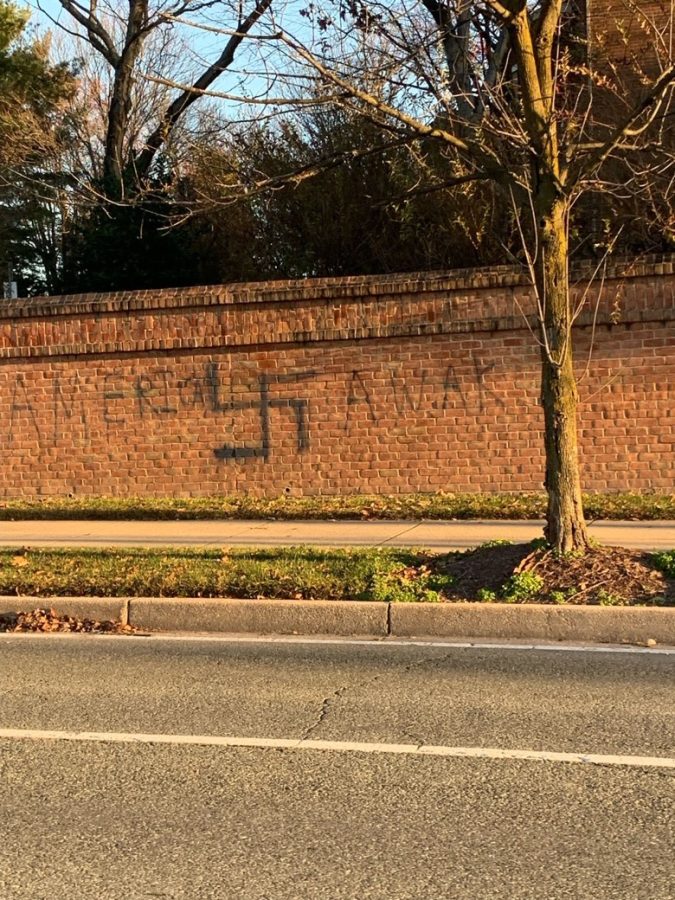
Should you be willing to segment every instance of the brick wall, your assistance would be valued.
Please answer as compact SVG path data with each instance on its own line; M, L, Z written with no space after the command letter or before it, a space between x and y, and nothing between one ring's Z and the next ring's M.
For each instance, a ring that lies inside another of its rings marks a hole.
M532 313L532 299L525 281L507 268L435 274L327 279L13 301L0 305L0 389L2 496L72 495L201 495L240 492L262 495L366 492L538 490L542 488L543 470L538 349L523 316ZM673 262L662 261L611 270L596 307L594 289L576 330L576 353L580 376L583 482L587 490L671 490L675 473L675 330Z
M670 64L670 47L674 8L672 0L641 0L637 4L620 0L586 0L583 4L588 42L588 59L591 70L607 80L594 79L592 90L592 116L599 127L605 126L613 130ZM673 132L667 116L659 132L662 139L664 127L667 133Z
M642 0L638 3L629 3L618 0L585 0L585 12L591 59L600 70L604 69L610 77L632 76L636 68L642 68L652 79L661 72L661 65L668 55L669 35L674 10L672 0ZM656 35L661 37L662 47L657 46Z

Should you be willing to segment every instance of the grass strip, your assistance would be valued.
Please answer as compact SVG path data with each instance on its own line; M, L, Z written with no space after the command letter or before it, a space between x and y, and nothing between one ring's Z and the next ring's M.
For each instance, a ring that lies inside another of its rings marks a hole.
M441 492L398 495L365 495L259 498L244 496L217 496L184 498L92 497L7 500L0 502L0 520L70 519L124 519L157 520L241 519L277 520L312 519L320 520L343 519L434 519L438 520L497 519L531 520L544 518L546 510L546 496L540 493L446 493ZM584 509L589 520L601 519L646 521L675 518L675 494L621 492L584 494Z
M447 576L433 576L426 566L429 556L419 552L387 549L327 550L299 547L233 551L205 550L171 550L159 552L138 549L112 550L0 550L0 594L39 597L59 596L140 597L215 597L359 600L439 600L438 590L448 581Z
M525 571L513 576L513 560L532 553L537 544L513 545L499 541L465 553L432 554L419 550L390 548L329 549L303 547L243 550L47 549L0 549L0 595L16 597L20 607L20 597L86 596L105 597L216 597L349 600L374 600L398 602L432 602L469 597L489 603L499 599L509 602L575 602L578 581L586 576L581 568L572 591L551 593L539 576ZM670 580L675 579L675 551L640 556L646 567L647 595L660 590L652 587L653 567ZM631 587L625 598L608 594L611 585L594 599L607 604L639 602ZM471 577L480 587L493 576L492 590L463 590L461 577L467 577L467 565ZM671 594L647 600L672 605L675 595ZM507 561L501 572L494 569L502 556ZM631 556L631 552L608 548L601 553L619 552ZM569 569L570 560L559 560L563 570ZM586 563L593 565L592 554Z

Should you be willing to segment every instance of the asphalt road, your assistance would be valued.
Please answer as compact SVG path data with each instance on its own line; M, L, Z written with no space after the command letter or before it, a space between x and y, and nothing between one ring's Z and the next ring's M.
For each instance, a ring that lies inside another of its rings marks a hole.
M186 546L276 546L299 544L326 546L418 546L440 551L470 548L491 540L529 541L543 535L543 522L525 521L247 521L240 520L196 521L68 521L0 521L0 546L154 546L163 545ZM605 545L616 545L645 550L667 550L675 548L675 521L634 522L603 521L590 524L590 535Z
M460 648L359 642L248 641L151 638L34 637L0 635L0 897L4 900L109 900L156 897L297 900L433 898L637 898L670 900L674 897L675 765L675 653ZM427 748L479 748L484 758L423 755ZM546 757L546 753L603 754L611 764L601 765ZM258 738L258 747L217 746L222 737ZM517 750L539 751L542 759L515 759ZM184 743L187 735L200 735L203 746ZM371 753L351 746L368 741ZM142 736L163 735L164 744Z

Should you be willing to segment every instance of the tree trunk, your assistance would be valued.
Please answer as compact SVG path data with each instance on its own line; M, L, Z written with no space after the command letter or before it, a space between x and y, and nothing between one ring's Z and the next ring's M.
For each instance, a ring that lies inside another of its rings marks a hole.
M104 167L104 174L106 193L113 199L118 199L124 195L124 175L128 160L125 144L128 134L129 122L132 106L132 95L136 63L141 53L145 36L143 30L147 23L147 14L148 0L130 0L124 46L114 67L113 86L108 115L105 146Z
M108 116L104 161L103 165L106 191L116 199L122 195L122 176L124 165L124 141L127 129L129 108L129 98L128 94L131 82L128 69L116 73Z
M561 553L584 552L589 544L582 504L578 457L577 418L578 395L573 363L572 340L572 313L570 305L568 274L568 237L567 208L564 200L554 196L553 200L540 199L536 204L538 228L539 250L536 267L537 287L542 309L542 388L541 399L544 412L546 463L545 485L548 495L547 522L544 535L552 548Z

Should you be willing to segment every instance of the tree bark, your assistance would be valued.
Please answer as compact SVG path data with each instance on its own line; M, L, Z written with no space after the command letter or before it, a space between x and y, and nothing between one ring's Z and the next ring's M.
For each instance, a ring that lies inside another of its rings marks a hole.
M132 94L136 63L141 52L144 35L143 31L147 20L147 0L131 0L124 47L114 67L114 80L108 116L104 162L104 172L106 192L117 200L124 192L124 176L127 163L125 146L132 104Z
M542 387L541 400L544 413L546 465L545 484L548 496L546 539L553 549L560 553L583 552L590 546L583 510L579 470L577 427L578 392L573 365L572 334L572 311L570 305L568 271L568 230L566 202L552 190L539 197L536 203L539 249L536 265L537 289L541 304L542 350Z

